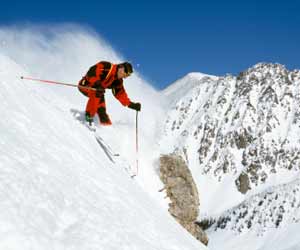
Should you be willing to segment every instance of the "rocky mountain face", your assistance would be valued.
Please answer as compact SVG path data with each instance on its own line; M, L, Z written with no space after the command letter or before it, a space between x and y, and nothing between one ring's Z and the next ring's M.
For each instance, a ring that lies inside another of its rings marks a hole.
M234 202L216 210L210 200L204 201L207 208L204 215L200 216L199 220L205 217L213 217L214 227L219 228L229 227L238 231L259 226L262 232L266 226L266 222L270 219L275 227L279 225L287 215L297 221L299 216L288 215L298 209L299 214L299 204L296 197L298 193L298 177L300 170L300 70L290 71L280 64L259 63L236 76L227 75L219 78L205 77L198 80L198 84L194 84L191 88L185 91L185 95L180 97L173 92L166 91L166 97L170 99L172 106L167 114L161 146L163 152L176 152L182 156L189 167L196 182L200 193L205 192L207 197L223 195L226 189L228 197L236 197ZM210 186L205 186L202 180L209 180ZM274 198L276 202L275 208L273 202ZM180 87L185 88L184 84Z
M262 235L267 230L271 228L277 228L280 226L286 226L292 223L300 223L300 180L296 180L290 183L277 186L251 197L247 200L235 207L227 211L215 221L213 221L213 230L228 229L236 231L240 233L249 231L255 229L258 235Z

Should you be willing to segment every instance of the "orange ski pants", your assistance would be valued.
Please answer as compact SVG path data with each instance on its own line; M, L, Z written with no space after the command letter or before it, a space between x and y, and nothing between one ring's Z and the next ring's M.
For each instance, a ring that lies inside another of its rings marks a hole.
M88 112L92 118L95 114L96 114L98 109L101 107L105 108L106 110L106 105L105 101L104 92L102 92L99 94L94 90L87 89L83 89L79 88L79 89L84 95L88 97L88 101L86 107L86 112Z

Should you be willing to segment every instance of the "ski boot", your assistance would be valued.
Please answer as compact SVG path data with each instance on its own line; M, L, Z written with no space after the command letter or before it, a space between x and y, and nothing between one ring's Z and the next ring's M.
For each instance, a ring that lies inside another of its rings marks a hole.
M87 125L92 126L93 124L93 116L92 118L88 112L86 112L85 115L85 121L89 124Z
M112 123L107 113L106 114L106 109L104 107L100 107L102 108L99 108L97 113L98 113L99 118L100 122L101 125L108 126L112 125Z

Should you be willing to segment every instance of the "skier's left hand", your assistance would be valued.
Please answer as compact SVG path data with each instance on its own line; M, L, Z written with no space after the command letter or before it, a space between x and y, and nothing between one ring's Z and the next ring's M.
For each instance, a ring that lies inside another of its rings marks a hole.
M139 103L130 102L129 106L128 104L128 108L129 108L133 109L137 111L141 111L141 104Z

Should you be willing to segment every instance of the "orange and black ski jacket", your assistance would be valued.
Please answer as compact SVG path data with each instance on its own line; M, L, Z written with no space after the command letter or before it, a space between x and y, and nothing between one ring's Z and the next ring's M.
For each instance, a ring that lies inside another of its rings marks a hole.
M90 68L84 78L84 86L86 86L96 88L102 87L104 89L109 88L107 89L112 89L112 92L115 97L119 100L122 105L127 106L129 105L131 101L130 100L127 95L127 94L123 85L123 79L118 79L117 76L117 64L113 64L109 62L103 61L101 61L95 65ZM80 81L81 86L83 81Z

